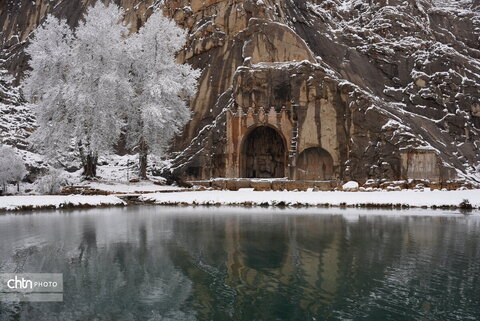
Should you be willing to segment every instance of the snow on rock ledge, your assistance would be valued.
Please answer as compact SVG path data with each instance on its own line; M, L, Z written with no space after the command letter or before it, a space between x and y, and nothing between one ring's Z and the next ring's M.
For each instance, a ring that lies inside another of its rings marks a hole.
M359 183L355 181L350 181L346 183L342 186L342 188L343 190L348 191L354 191L358 190L359 186Z

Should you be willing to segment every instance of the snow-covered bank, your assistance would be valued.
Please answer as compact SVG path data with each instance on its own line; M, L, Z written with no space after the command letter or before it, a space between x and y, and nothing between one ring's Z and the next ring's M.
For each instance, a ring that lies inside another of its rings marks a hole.
M10 211L28 209L44 209L48 208L55 209L61 208L82 207L111 206L125 205L126 203L119 198L112 195L104 196L70 195L32 195L28 196L6 196L0 197L0 211Z
M276 206L320 206L375 207L458 207L462 201L467 200L475 208L480 209L480 189L474 190L440 191L423 191L408 190L393 192L315 192L311 191L303 192L281 191L253 191L253 189L242 189L238 191L195 191L161 192L135 195L136 201L161 205L226 205L263 206L267 205ZM8 211L32 209L50 209L84 207L127 205L125 201L114 195L31 195L29 196L6 196L0 197L0 211Z
M411 207L427 207L458 206L464 199L468 200L474 208L480 208L480 190L444 191L419 191L409 190L394 192L322 192L260 191L254 191L250 189L242 189L238 191L203 191L172 193L157 193L140 196L141 201L164 205L184 204L189 205L274 205L297 206L365 206L379 207L384 206L401 205Z

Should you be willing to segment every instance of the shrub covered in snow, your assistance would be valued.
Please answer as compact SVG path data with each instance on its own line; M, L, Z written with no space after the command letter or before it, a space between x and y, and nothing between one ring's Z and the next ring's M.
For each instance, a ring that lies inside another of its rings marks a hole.
M61 191L63 187L70 185L72 184L69 178L62 170L56 169L51 169L49 173L38 180L37 185L37 192L44 194L57 194Z
M0 187L2 191L6 191L6 185L10 182L17 182L17 190L19 183L27 173L24 163L21 157L17 155L12 147L6 146L0 146Z

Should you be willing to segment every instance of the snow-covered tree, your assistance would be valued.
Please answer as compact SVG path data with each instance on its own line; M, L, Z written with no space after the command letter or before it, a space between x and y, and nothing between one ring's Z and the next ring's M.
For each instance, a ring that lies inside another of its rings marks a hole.
M195 93L199 71L192 69L190 65L176 63L176 53L184 46L186 39L186 32L177 26L174 21L164 17L160 10L151 15L143 27L136 33L130 36L126 42L131 62L130 78L134 91L127 115L127 128L126 135L128 146L139 153L139 176L146 179L147 156L150 151L162 154L174 135L179 132L190 118L190 112L186 103L189 97Z
M124 37L128 32L128 28L120 23L124 12L114 5L106 7L100 0L95 6L88 9L84 21L80 23L74 33L65 22L49 15L42 27L37 29L31 44L26 51L31 56L30 65L32 69L24 83L24 88L27 98L32 102L39 126L31 139L50 154L66 150L73 145L77 147L84 169L84 175L91 177L96 176L96 166L98 155L103 152L108 152L117 141L123 124L125 106L132 92L128 79L128 69L122 62L125 44Z
M32 102L38 123L40 126L32 137L39 145L43 145L49 152L57 150L70 143L70 137L68 133L71 128L69 118L70 111L66 103L65 92L67 91L70 65L71 45L73 38L73 33L64 20L59 20L49 14L44 23L36 30L34 38L26 51L31 57L29 64L32 69L23 83L23 88L27 98Z
M0 104L14 105L18 105L21 103L21 99L20 94L18 88L13 87L12 85L14 78L13 76L9 74L7 70L3 69L1 65L3 61L0 58Z
M21 157L17 155L12 147L0 145L0 183L3 187L3 191L6 191L6 187L9 182L17 182L17 191L19 191L19 182L24 178L27 173L24 163Z
M59 169L51 168L47 174L40 178L37 182L37 186L36 190L42 194L56 194L60 193L62 189L66 186L71 184L70 180L64 171Z
M128 36L128 27L122 24L123 11L113 3L107 7L99 0L95 6L87 10L85 20L73 32L64 21L50 16L36 32L31 44L26 51L31 57L30 65L32 69L24 83L24 90L36 113L39 127L32 137L34 142L42 147L48 153L55 154L77 145L86 177L96 176L96 164L99 153L111 151L124 129L130 148L138 151L140 156L140 177L146 177L147 155L149 151L162 152L174 134L180 130L191 116L185 101L195 92L199 72L187 65L177 64L175 58L176 52L182 48L186 39L186 33L171 20L164 17L160 11L154 13L137 33Z

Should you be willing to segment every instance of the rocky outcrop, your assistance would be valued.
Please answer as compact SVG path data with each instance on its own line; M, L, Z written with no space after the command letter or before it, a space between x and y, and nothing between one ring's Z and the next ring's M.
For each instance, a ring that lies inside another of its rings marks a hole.
M446 180L458 176L478 181L480 112L480 18L478 1L420 0L372 0L367 2L350 0L166 0L161 9L189 32L188 44L178 55L178 61L202 69L197 95L190 102L194 117L173 144L174 159L170 170L177 175L194 178L255 176L261 172L287 176L293 179L312 179L365 180L369 178L397 179L430 177L436 180ZM39 1L34 2L8 0L1 14L3 53L7 58L4 65L20 79L26 67L22 49L28 41L28 36L49 12L65 18L75 26L90 1ZM135 32L161 1L117 0L127 10L125 18ZM266 147L267 141L255 141L255 128L269 127L280 139L267 130L260 130L274 142ZM252 146L264 146L256 151ZM283 172L274 169L283 166Z
M242 10L236 1L220 1L205 7L197 6L195 11L205 19L205 12L213 13L209 26L223 33L224 45L237 59L226 59L222 56L208 55L208 66L229 64L232 68L217 71L206 67L207 73L219 72L232 92L229 96L228 105L208 102L197 119L206 119L204 123L195 124L195 117L182 140L187 144L193 137L190 133L201 133L190 147L179 155L174 163L174 168L195 177L242 176L242 140L250 127L265 125L273 127L284 137L289 150L287 176L298 179L296 159L307 159L301 153L311 148L322 148L332 157L334 177L342 180L375 178L398 179L402 177L421 178L427 174L427 169L421 176L416 169L423 167L414 160L424 158L411 156L410 170L402 166L403 155L423 155L428 148L437 169L434 179L444 180L473 172L479 161L476 107L480 98L478 87L478 45L473 39L479 35L469 29L478 15L471 11L458 12L461 8L446 8L431 2L411 2L385 3L377 1L366 4L343 1L290 2L284 1L255 3L244 0ZM297 135L259 118L262 113L269 114L271 107L288 111ZM453 28L451 20L445 25L454 29L449 40L440 36L447 31L430 22L442 16L461 21L466 29ZM232 10L243 29L230 27L225 21ZM226 107L236 116L241 108L243 125L232 125L239 118L222 114ZM238 16L244 10L240 17L251 16L247 25ZM192 54L187 61L196 63L196 56ZM200 97L207 97L200 85ZM193 101L194 111L201 103ZM178 6L176 12L185 10ZM295 63L304 60L309 63Z

